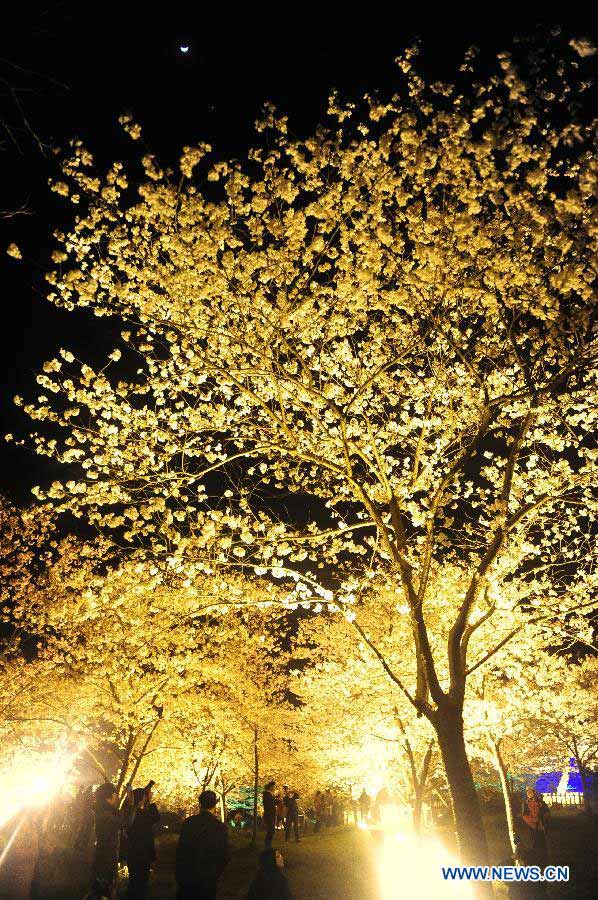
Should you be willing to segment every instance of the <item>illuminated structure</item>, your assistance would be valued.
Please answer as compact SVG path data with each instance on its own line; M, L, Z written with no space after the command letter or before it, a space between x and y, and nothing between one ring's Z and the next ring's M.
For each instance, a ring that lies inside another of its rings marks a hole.
M543 797L548 804L557 803L568 805L577 805L583 803L583 787L579 770L574 758L570 758L562 771L544 773L535 781L535 788ZM588 773L585 780L591 788L596 789L597 781L596 777Z

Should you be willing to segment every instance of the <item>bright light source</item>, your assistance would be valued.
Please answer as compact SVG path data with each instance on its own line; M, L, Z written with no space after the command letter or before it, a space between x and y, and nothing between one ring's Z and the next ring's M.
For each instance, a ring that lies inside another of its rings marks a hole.
M78 753L65 753L58 751L40 757L24 756L20 759L14 760L10 766L0 772L0 827L9 821L22 810L28 808L38 808L47 804L62 790L71 772Z
M180 48L179 48L182 53L187 53L189 50L190 49L188 45L180 45Z
M41 775L43 776L37 776L32 782L30 788L31 796L42 799L47 796L53 794L54 786L49 777Z
M374 847L380 894L380 900L396 900L398 887L401 886L401 895L416 896L421 900L471 900L473 893L470 885L443 880L441 866L457 865L439 840L432 838L417 839L414 835L398 832L394 834L384 834L382 843Z

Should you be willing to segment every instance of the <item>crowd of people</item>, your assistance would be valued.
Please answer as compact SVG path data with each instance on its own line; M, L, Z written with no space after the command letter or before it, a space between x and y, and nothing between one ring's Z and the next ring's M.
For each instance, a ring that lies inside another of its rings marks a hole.
M128 900L147 900L151 867L156 857L154 831L161 818L152 795L154 783L150 782L146 787L134 790L128 789L124 802L120 804L116 787L109 783L102 784L95 791L94 804L95 846L93 860L92 889L85 900L114 899L117 891L119 860L126 856L129 876L127 894ZM248 889L247 900L293 900L284 871L284 855L272 846L275 834L281 831L286 841L300 842L308 821L316 834L324 827L345 824L352 805L345 796L331 789L317 790L306 811L300 806L300 792L284 784L279 792L273 779L265 785L262 796L264 839L265 846L260 858L258 872ZM186 818L182 824L176 850L175 876L178 900L215 900L218 881L230 859L231 854L228 825L220 820L217 811L217 795L212 790L204 790L199 797L199 813Z
M96 788L92 798L88 790L82 789L71 805L68 817L68 844L82 853L93 844L92 887L85 900L115 900L118 886L120 861L126 859L128 870L127 900L147 900L150 890L150 873L156 857L155 834L161 817L153 797L154 782L149 782L145 787L127 791L122 803L116 786L107 782ZM362 821L375 829L381 827L380 811L393 801L384 787L372 798L364 788L356 800L333 789L317 790L302 806L299 791L284 784L279 791L273 779L265 785L262 796L264 840L265 845L259 861L259 868L245 895L248 900L294 900L284 870L285 860L280 848L272 846L277 835L287 843L293 838L298 843L310 828L317 834L323 828ZM217 794L211 790L204 790L199 797L199 812L183 819L176 847L175 873L178 900L215 900L218 882L231 858L229 826L219 818ZM518 862L545 867L548 858L547 837L550 817L548 807L533 788L527 788L518 820L520 839ZM43 897L42 884L22 896Z
M290 841L292 833L296 842L300 842L300 835L307 822L312 822L314 832L318 833L324 827L336 826L345 824L352 809L355 822L356 814L350 799L343 794L328 788L324 790L317 790L309 805L304 809L299 805L300 795L296 790L291 790L288 785L283 785L282 791L276 792L276 781L271 781L265 785L262 798L263 812L263 821L265 829L265 847L270 848L277 829L284 830L285 842Z
M100 784L95 793L95 842L92 889L84 900L115 900L118 886L118 864L122 854L122 841L126 839L126 853L129 875L127 900L147 900L151 867L155 857L154 827L161 819L152 797L152 782L144 788L127 791L125 802L119 807L117 789L110 783ZM219 819L217 811L218 799L214 790L204 790L199 797L199 813L186 818L182 825L176 848L175 875L177 886L177 900L215 900L218 882L231 857L228 826ZM268 845L260 856L258 871L248 889L247 900L294 900L284 873L284 858L281 852ZM298 824L298 794L285 788L283 807L285 811L285 834L293 827L296 840L300 840ZM275 784L271 783L264 792L264 797ZM264 815L264 825L268 830L268 822Z

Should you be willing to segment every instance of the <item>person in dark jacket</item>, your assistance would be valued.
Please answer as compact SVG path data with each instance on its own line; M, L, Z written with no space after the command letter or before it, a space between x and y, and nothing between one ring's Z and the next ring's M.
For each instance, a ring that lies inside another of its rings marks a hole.
M286 808L285 827L285 841L289 841L291 829L293 827L296 842L300 842L299 833L299 811L298 802L299 794L294 791L289 791L287 786L285 786L285 804Z
M189 817L183 823L176 851L176 879L178 887L178 900L215 900L218 880L230 859L230 851L227 826L216 818L217 795L212 791L207 789L199 797L200 814Z
M263 820L266 831L265 840L265 847L270 849L273 839L276 825L277 811L276 799L273 792L275 785L275 781L272 781L265 785L262 799L263 807Z
M364 787L358 799L358 802L360 814L360 820L363 822L367 821L371 805L371 799Z
M530 865L536 865L544 868L547 864L548 853L547 840L547 830L550 813L547 805L539 794L531 787L527 787L526 794L522 806L522 819L526 826L525 833L526 853L530 860Z
M118 794L114 785L107 782L96 788L94 799L95 833L96 841L93 864L93 882L104 890L106 896L112 900L116 895L120 838L121 830L132 823L136 810L131 790L127 789L127 802L121 811L118 807Z
M152 789L150 787L133 790L133 801L137 807L134 819L127 832L128 840L127 858L129 875L129 881L127 897L131 900L144 900L148 896L150 872L151 866L156 858L154 835L154 826L161 820L157 807L152 801Z
M282 870L284 866L284 858L278 849L267 848L260 856L260 866L248 892L246 900L294 900L286 878Z

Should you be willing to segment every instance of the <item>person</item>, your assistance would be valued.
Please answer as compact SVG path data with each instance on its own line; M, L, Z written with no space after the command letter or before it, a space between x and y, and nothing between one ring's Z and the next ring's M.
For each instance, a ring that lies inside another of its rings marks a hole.
M335 791L334 793L333 791L331 801L331 819L332 825L336 826L339 825L340 812L339 799Z
M249 889L246 900L294 900L287 880L283 872L284 864L284 858L279 850L268 848L261 853L259 869Z
M371 800L364 787L358 799L360 818L362 822L367 820L371 804Z
M178 900L215 900L218 881L231 857L227 826L216 818L217 795L212 790L204 790L199 798L200 814L191 816L183 822L176 850L176 862L175 873L178 889Z
M129 881L127 897L131 900L145 900L148 894L151 865L156 858L154 835L154 826L160 822L160 815L156 806L152 801L152 785L145 788L136 789L133 793L133 800L137 808L133 821L127 830L128 842L128 851L127 856L129 876Z
M386 786L383 786L378 792L376 796L373 808L373 819L376 824L380 824L384 822L385 818L385 810L390 803L390 796Z
M291 828L293 828L296 842L300 842L299 831L299 809L298 804L299 794L294 791L289 791L288 787L284 785L285 795L286 816L285 819L285 841L288 842L290 837Z
M94 829L94 794L93 787L89 785L80 786L77 796L73 800L71 811L71 844L76 854L85 854L90 847L92 841Z
M322 820L324 812L324 798L321 791L317 789L314 800L314 807L315 821L314 832L319 833L321 829Z
M113 784L107 782L98 786L95 792L94 799L95 834L96 840L92 870L94 884L111 900L116 896L120 839L121 830L133 822L136 809L131 789L127 788L126 804L121 811L118 807L118 792Z
M276 794L276 827L284 827L284 822L286 811L284 803L284 796L280 794Z
M533 788L528 785L522 806L522 818L526 826L527 846L527 855L530 860L530 864L542 867L546 867L548 854L547 841L547 828L549 816L548 807L542 798Z
M324 792L324 821L328 829L332 824L332 792L329 787Z
M276 800L273 791L275 785L275 781L270 781L264 788L262 800L263 806L263 820L266 831L265 838L265 848L271 847L276 825Z

